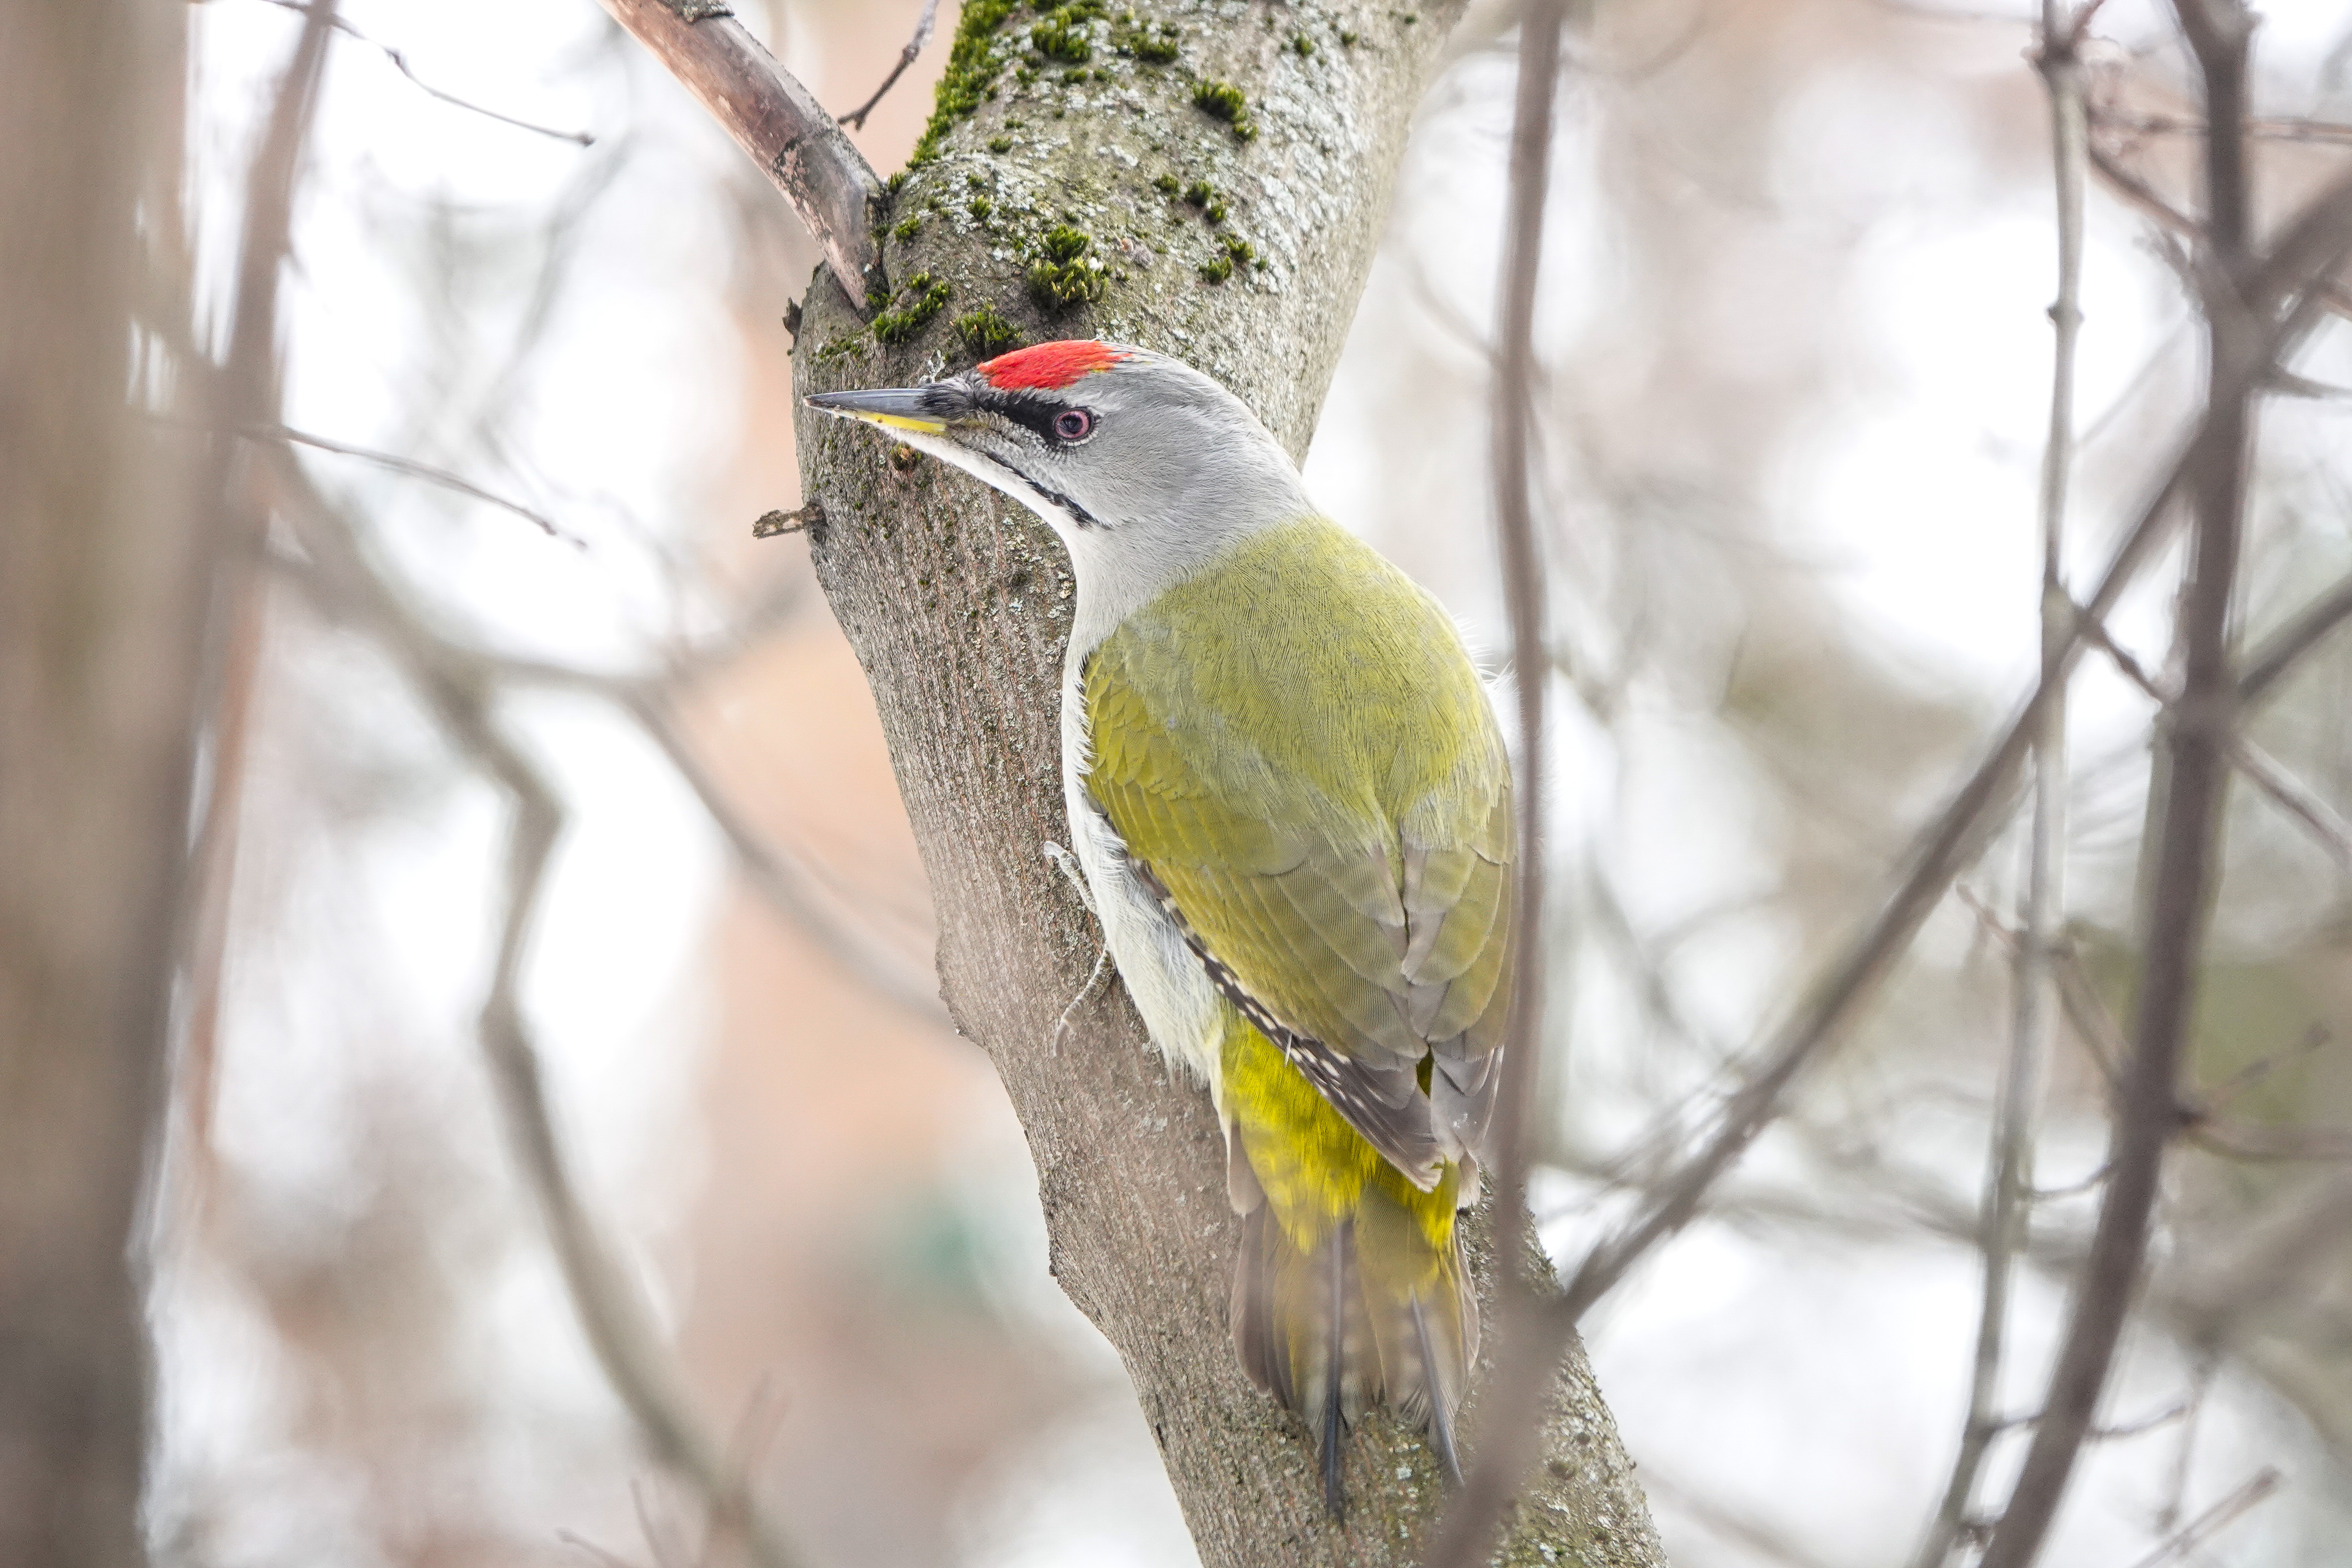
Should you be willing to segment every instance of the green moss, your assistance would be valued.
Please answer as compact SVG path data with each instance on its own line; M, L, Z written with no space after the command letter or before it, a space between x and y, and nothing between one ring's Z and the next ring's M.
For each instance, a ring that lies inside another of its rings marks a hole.
M1236 266L1245 266L1257 262L1256 253L1251 243L1236 235L1226 233L1218 239L1223 252L1198 268L1202 279L1213 283L1222 283L1231 277Z
M992 358L1020 345L1022 336L1013 323L991 307L983 305L958 318L954 327L968 350L980 359Z
M1164 173L1155 178L1153 184L1154 188L1165 195L1171 197L1178 195L1182 187L1181 182L1171 174Z
M936 158L956 120L970 116L992 95L997 79L1007 62L996 44L996 35L1016 7L1016 0L966 0L945 68L936 89L934 112L908 163L910 169Z
M987 149L991 153L1000 155L1009 153L1013 146L1013 140L1010 136L1000 135L991 139L987 143Z
M985 195L974 195L967 202L967 212L974 221L984 222L989 218L993 209L992 200Z
M1227 210L1222 199L1218 197L1211 185L1204 181L1195 180L1182 191L1183 200L1190 205L1202 210L1205 219L1212 227L1223 224L1227 215Z
M1343 47L1353 47L1359 40L1359 34L1351 30L1342 30L1338 34L1339 41Z
M1292 49L1302 58L1311 58L1316 51L1316 45L1304 32L1294 34L1291 43Z
M909 242L919 232L922 223L922 216L919 214L908 217L891 228L890 233L893 237L902 243Z
M1120 12L1112 26L1111 41L1117 54L1151 64L1163 65L1172 63L1178 56L1178 29L1174 22L1163 22L1147 29L1132 10Z
M1192 101L1215 118L1232 122L1246 116L1246 100L1239 89L1229 83L1205 79L1195 84Z
M917 272L898 293L897 308L877 315L872 324L873 334L880 342L895 346L911 340L941 311L951 293L949 284L927 272Z
M1047 232L1041 246L1042 257L1030 267L1027 277L1030 292L1042 308L1056 313L1103 299L1109 281L1108 269L1090 254L1094 246L1091 237L1066 223Z
M814 357L814 363L821 364L828 363L854 353L863 351L869 340L866 330L862 329L826 342L818 349Z
M1193 104L1213 118L1228 124L1237 138L1245 142L1255 139L1257 130L1249 113L1247 102L1242 91L1231 83L1204 79L1195 84L1192 96Z
M1090 24L1106 15L1104 0L1071 0L1048 11L1029 33L1031 46L1043 57L1067 65L1084 65L1092 58Z

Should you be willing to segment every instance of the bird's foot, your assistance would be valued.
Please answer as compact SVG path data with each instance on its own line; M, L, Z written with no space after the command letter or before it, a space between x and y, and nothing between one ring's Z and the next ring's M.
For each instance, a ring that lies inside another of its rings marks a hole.
M1043 856L1064 875L1088 912L1100 917L1081 863L1074 853L1057 843L1047 841L1041 846Z

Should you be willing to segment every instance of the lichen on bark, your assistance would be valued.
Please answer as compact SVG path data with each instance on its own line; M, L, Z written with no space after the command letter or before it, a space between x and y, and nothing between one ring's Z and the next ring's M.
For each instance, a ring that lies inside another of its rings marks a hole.
M1205 1564L1408 1564L1444 1493L1426 1442L1377 1413L1359 1425L1347 1446L1348 1519L1326 1516L1309 1438L1238 1371L1225 1329L1227 1283L1238 1228L1225 1201L1223 1146L1204 1094L1168 1077L1116 985L1086 992L1100 938L1041 846L1065 841L1058 769L1058 681L1074 586L1061 547L1044 525L1003 497L929 459L901 468L874 431L807 416L799 425L804 494L824 509L809 542L823 587L867 673L940 915L942 991L961 1029L990 1053L1024 1125L1037 1165L1055 1278L1122 1355ZM1461 1L1425 8L1204 0L1155 5L1042 7L968 0L932 121L883 221L884 268L893 280L927 275L950 289L953 306L877 333L823 273L811 285L796 343L800 391L919 383L1024 341L1099 335L1181 355L1234 389L1295 455L1303 453L1368 270L1411 113ZM1562 1368L1546 1436L1547 1468L1518 1505L1499 1563L1656 1568L1664 1560L1615 1430L1579 1347ZM1063 299L1034 285L1035 269L1083 259L1103 268L1098 297ZM1194 103L1202 82L1232 86L1255 134ZM1083 64L1032 48L1036 26L1089 46ZM1487 1252L1474 1222L1473 1267L1486 1278Z

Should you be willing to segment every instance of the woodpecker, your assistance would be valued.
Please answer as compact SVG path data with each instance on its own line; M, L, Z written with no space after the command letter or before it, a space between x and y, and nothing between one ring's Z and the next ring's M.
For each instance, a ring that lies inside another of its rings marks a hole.
M1060 719L1063 775L1072 846L1112 959L1158 1049L1208 1087L1224 1131L1229 1198L1243 1220L1229 1321L1244 1370L1308 1424L1331 1512L1342 1511L1342 1436L1365 1407L1382 1401L1426 1428L1444 1469L1458 1480L1454 1423L1477 1346L1478 1317L1456 1236L1456 1210L1474 1201L1496 1092L1513 954L1514 818L1507 757L1486 691L1453 622L1430 595L1314 508L1288 456L1235 395L1183 362L1126 344L1070 340L1025 347L924 386L813 395L812 407L869 423L1001 490L1044 518L1067 547L1076 585Z

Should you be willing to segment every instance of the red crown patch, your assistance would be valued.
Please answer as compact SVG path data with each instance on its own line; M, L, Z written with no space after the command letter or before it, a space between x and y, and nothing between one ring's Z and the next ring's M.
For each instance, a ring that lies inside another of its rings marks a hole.
M997 389L1064 389L1087 374L1110 368L1127 356L1097 340L1071 340L1039 344L1012 352L979 364L976 369Z

